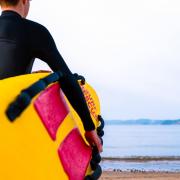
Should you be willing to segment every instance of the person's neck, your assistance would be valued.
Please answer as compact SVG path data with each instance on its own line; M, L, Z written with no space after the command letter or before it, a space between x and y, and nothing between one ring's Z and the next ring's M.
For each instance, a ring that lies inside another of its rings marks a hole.
M2 7L2 11L7 11L7 10L11 11L15 11L17 13L22 17L24 17L24 11L22 10L23 9L17 6L15 7Z

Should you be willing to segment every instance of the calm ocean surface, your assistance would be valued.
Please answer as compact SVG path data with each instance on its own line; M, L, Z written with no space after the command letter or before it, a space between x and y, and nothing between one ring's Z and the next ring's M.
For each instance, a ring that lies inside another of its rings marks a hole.
M102 154L103 157L109 157L142 156L180 156L180 125L124 125L106 125L104 131L105 129L104 144L104 151Z
M117 161L107 160L102 163L102 167L105 169L111 169L132 170L132 169L149 171L147 170L164 171L180 171L180 161L157 161L139 162L138 157L180 157L180 125L108 125L105 127L104 146L104 151L101 156L106 158L111 157L115 158L130 157L137 157L137 162L135 161L131 162L123 161Z

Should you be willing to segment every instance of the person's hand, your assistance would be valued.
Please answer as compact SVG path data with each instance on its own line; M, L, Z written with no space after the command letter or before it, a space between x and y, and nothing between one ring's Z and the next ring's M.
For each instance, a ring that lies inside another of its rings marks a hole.
M103 151L103 150L102 146L101 141L95 130L91 130L93 131L86 131L85 134L86 139L92 147L95 146L96 146L99 152L99 153Z

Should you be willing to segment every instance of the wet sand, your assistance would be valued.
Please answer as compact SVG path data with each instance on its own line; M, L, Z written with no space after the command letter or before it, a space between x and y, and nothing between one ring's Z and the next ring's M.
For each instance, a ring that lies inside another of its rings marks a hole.
M120 172L108 171L104 171L100 179L101 180L180 180L180 173L164 172Z
M104 157L103 156L102 161L119 161L134 162L141 162L156 161L180 161L180 156L164 156L166 157L162 156L133 156L135 157L131 156L133 157L118 157L120 158L116 157Z

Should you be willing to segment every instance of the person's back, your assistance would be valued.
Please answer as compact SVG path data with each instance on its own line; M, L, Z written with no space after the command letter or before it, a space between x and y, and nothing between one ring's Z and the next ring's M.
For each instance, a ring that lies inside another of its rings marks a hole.
M4 11L1 16L0 19L0 54L1 58L0 65L0 79L1 79L22 74L30 73L31 71L33 61L32 60L28 51L28 47L27 46L29 45L28 38L27 40L28 35L27 31L24 31L25 27L22 27L25 25L24 20L18 13L11 11Z
M50 66L53 71L62 71L63 77L60 82L63 91L72 105L75 110L76 110L82 121L86 132L86 136L89 143L93 145L97 145L99 151L102 151L102 147L101 142L96 133L94 129L95 128L90 115L88 108L81 90L75 78L64 61L62 57L59 53L57 49L54 41L51 35L46 28L39 24L25 19L28 13L29 9L29 0L0 0L0 4L3 11L0 17L0 79L1 79L18 75L30 73L32 68L33 63L35 58L39 58L45 62Z
M14 11L8 11L3 11L0 17L0 52L2 61L0 61L0 79L18 75L30 73L32 68L33 63L35 58L39 58L46 62L51 67L54 72L60 69L66 73L70 72L68 68L63 59L59 53L57 49L53 39L47 29L41 25L21 17L19 14Z

